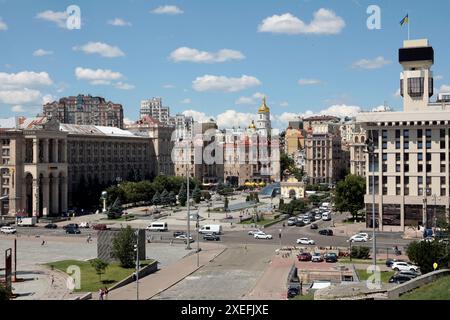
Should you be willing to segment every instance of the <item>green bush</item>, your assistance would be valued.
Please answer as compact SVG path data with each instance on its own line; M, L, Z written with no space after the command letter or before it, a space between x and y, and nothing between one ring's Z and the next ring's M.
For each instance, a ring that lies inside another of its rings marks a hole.
M433 271L433 264L437 263L439 268L448 268L450 260L449 251L450 251L449 246L444 243L437 241L427 242L426 240L421 242L413 242L408 245L406 252L410 261L414 263L420 267L422 273L427 273Z
M118 259L120 263L123 268L135 268L135 250L134 246L136 243L136 236L134 232L130 226L126 226L128 227L121 229L115 237L113 241L113 253L114 257Z
M11 299L11 293L8 291L6 289L3 285L3 284L0 283L0 301L5 301Z
M354 246L351 251L351 257L355 259L369 259L370 255L370 250L368 247Z

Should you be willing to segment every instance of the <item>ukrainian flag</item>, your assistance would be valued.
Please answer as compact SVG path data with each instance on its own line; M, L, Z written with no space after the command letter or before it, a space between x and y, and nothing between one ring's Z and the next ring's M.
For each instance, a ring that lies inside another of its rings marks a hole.
M407 14L401 21L400 23L401 25L402 26L407 23L409 23L409 14Z

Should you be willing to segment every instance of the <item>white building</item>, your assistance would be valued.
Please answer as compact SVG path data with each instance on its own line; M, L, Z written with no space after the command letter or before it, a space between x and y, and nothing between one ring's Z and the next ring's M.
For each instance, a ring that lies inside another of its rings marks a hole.
M145 117L145 116L149 116L158 121L164 124L170 124L170 108L166 106L163 106L162 102L162 98L154 98L150 99L141 101L140 114L141 119Z

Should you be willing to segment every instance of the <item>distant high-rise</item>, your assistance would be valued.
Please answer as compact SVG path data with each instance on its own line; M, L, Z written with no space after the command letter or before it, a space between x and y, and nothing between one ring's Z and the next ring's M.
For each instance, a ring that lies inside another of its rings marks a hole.
M166 106L163 106L162 102L162 98L151 98L153 99L142 100L140 108L140 118L142 119L148 116L164 124L171 124L170 113L170 108Z
M44 116L51 118L56 118L59 122L67 124L86 125L105 126L123 128L123 109L122 105L107 101L102 97L95 97L88 95L80 95L61 98L60 100L45 104L43 107Z

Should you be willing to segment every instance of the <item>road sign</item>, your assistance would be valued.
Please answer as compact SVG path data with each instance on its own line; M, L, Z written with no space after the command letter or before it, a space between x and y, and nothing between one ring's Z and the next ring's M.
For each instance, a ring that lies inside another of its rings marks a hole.
M433 267L435 271L438 267L438 264L436 263L435 264L434 262Z

